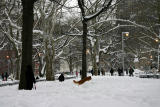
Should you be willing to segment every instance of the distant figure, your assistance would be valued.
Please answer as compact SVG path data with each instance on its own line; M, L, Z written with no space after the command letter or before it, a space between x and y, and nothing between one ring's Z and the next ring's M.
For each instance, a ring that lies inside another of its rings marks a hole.
M123 70L123 68L118 68L117 72L118 70L118 76L123 76L124 75Z
M82 75L82 70L80 70L80 75Z
M121 69L119 67L117 71L118 71L118 76L121 76Z
M60 82L64 81L65 77L64 79L64 76L62 72L61 74L58 78L58 79Z
M110 71L111 76L113 76L114 70L112 67Z
M128 69L126 67L126 75L128 75Z
M76 76L78 79L78 71L76 71Z
M100 75L100 69L98 69L98 75Z
M132 67L130 67L129 72L129 76L135 76L133 75L134 69Z
M105 72L103 68L101 70L102 76L105 76Z
M33 86L33 82L35 84L36 83L35 78L33 73L32 66L31 65L27 65L26 72L26 76L27 84L27 88L25 89L32 90Z
M91 73L93 77L94 73L93 69L92 68Z
M2 76L2 81L4 81L4 73L2 71L1 78Z
M5 72L5 76L4 74L5 78L6 82L8 77L9 76L7 72Z

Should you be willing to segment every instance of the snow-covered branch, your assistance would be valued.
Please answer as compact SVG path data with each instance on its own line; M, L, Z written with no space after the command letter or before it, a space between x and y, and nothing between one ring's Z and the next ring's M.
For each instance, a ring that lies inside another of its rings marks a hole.
M96 25L101 23L113 21L117 21L126 22L132 24L136 27L139 27L148 31L155 35L157 38L158 36L159 35L155 33L149 28L151 27L147 27L143 25L138 24L129 20L119 19L107 19L109 20L104 20L96 23L88 27L89 28L96 26Z
M3 50L5 46L7 46L8 43L4 43L2 47L0 47L0 50Z
M96 17L102 13L103 12L109 9L110 6L113 0L110 0L107 5L102 7L100 10L93 14L88 16L84 16L84 20L86 20L87 21L92 19ZM104 4L106 2L105 0Z

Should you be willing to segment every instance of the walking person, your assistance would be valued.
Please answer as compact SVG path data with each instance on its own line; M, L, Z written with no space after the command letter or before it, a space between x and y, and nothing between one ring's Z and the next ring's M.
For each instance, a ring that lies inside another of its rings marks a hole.
M121 69L119 67L117 71L118 71L118 76L121 76Z
M92 68L91 73L93 77L94 73L93 69Z
M6 82L8 78L8 76L9 76L7 72L5 72L5 77L4 75Z
M132 67L130 67L129 72L129 76L135 76L133 75L134 69Z
M2 81L4 81L4 73L2 71L1 78L2 76Z
M126 67L126 75L128 75L128 69Z
M98 75L100 75L100 69L98 69Z
M80 77L82 74L82 70L80 70Z
M102 76L105 76L105 72L103 68L101 70Z
M76 71L76 78L78 78L78 71Z
M110 72L111 76L113 76L114 70L111 66Z

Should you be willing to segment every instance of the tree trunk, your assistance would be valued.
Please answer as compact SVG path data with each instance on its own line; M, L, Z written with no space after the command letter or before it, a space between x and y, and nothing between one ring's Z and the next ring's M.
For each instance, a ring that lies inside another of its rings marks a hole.
M160 22L160 1L157 0L158 4L157 5L158 16L159 24Z
M86 58L87 60L86 55L86 50L87 36L87 22L84 20L82 21L83 25L83 33L82 37L83 36L82 38L83 40L82 39L83 43L82 58L82 75L81 79L85 79L83 78L87 77L87 62Z
M16 72L15 79L17 80L21 79L18 77L20 77L19 75L20 69L20 58L17 57L16 64Z
M70 73L73 73L73 66L72 59L72 55L69 56L69 64L68 62L69 65ZM69 46L70 51L70 55L72 53L72 48L73 47Z
M97 76L98 74L98 70L96 60L96 54L94 49L93 58L93 67L94 75Z
M46 80L48 81L52 81L53 80L52 75L52 65L51 61L47 55L46 60L47 58L46 63Z
M73 73L73 66L72 61L72 57L70 55L69 61L69 65L70 73Z
M54 59L53 58L53 53L54 55L52 48L48 46L50 45L48 40L50 39L46 39L45 44L46 49L45 47L46 51L46 58L45 56L46 60L46 80L49 81L55 80L54 79L53 75L54 77L53 64Z
M28 65L32 65L32 38L33 22L33 10L34 0L22 0L23 12L23 24L22 29L23 27L22 34L22 58L21 69L20 80L19 85L19 89L27 89L26 73L26 66Z

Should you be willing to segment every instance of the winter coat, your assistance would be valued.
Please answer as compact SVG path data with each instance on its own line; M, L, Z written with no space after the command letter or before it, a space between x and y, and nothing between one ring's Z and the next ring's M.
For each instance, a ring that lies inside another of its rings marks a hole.
M2 80L4 80L4 73L1 74Z
M6 81L8 77L8 73L6 71L5 75Z
M113 73L114 72L113 68L111 68L110 73Z
M61 82L65 80L64 75L62 73L58 78L59 81Z
M132 74L133 74L134 71L133 68L130 68L129 73Z

